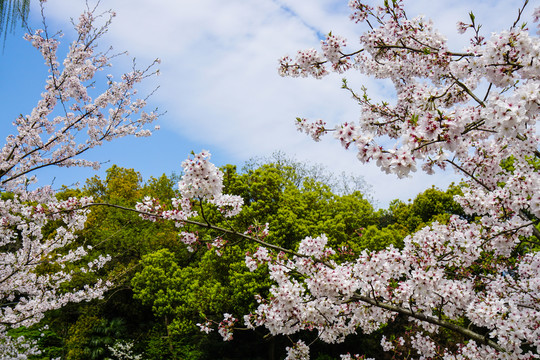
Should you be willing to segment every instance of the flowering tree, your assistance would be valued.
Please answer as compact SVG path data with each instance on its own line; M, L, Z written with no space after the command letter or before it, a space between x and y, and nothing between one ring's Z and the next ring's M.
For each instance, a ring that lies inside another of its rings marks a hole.
M262 244L258 251L246 257L246 265L251 269L267 265L274 284L267 299L260 298L257 310L243 319L249 328L264 327L273 335L281 334L289 336L306 331L317 331L319 339L328 343L341 342L348 335L360 332L371 333L400 315L410 321L412 331L402 338L381 340L382 348L398 355L406 348L414 350L419 358L470 359L531 359L540 357L540 234L537 228L540 216L540 156L536 126L539 117L540 95L540 40L519 24L527 0L511 28L484 39L472 13L469 23L458 23L458 32L472 32L470 47L458 52L448 49L445 38L424 17L407 18L401 0L385 1L383 6L372 7L357 0L351 0L352 21L367 23L370 29L360 37L361 49L348 51L344 38L331 34L322 43L322 53L313 49L300 51L295 60L285 56L280 62L280 75L319 78L331 72L354 70L393 82L397 95L396 104L371 102L365 89L360 93L343 84L361 107L360 119L330 127L322 120L297 119L298 128L317 140L326 133L333 133L345 148L355 149L361 162L374 161L385 172L404 178L419 167L430 174L437 168L453 168L466 180L462 196L455 196L468 218L452 217L447 224L435 223L406 238L402 250L391 247L381 251L362 251L353 262L342 258L339 252L326 246L327 236L304 238L296 251L281 248L263 241L268 229L252 229L238 236ZM175 201L175 210L166 210L149 198L137 206L145 217L154 220L159 216L175 220L180 227L196 213L192 205L203 200L215 203L226 216L233 216L240 210L241 200L221 194L222 175L208 160L208 154L202 153L184 163L185 175L180 185L182 198ZM309 345L298 339L288 350L287 359L309 359ZM219 324L220 334L227 340L239 320L228 314ZM196 234L181 232L181 239L191 248L201 243ZM207 332L212 330L210 321L199 326ZM452 341L444 341L443 331L452 333ZM218 237L212 245L218 248L224 244ZM539 22L540 8L534 11L534 21ZM342 359L361 358L357 355L342 355ZM382 146L393 138L394 145ZM225 233L236 233L229 229L220 229Z
M76 231L84 227L88 210L83 208L92 202L92 198L57 200L51 188L36 185L35 171L48 166L86 166L99 167L99 163L85 160L78 156L106 141L127 135L148 136L152 132L143 127L157 118L157 114L144 112L145 100L135 98L137 83L154 73L152 65L143 71L135 69L116 82L110 75L101 90L94 88L94 78L98 72L105 69L114 55L98 51L97 40L106 32L114 13L97 14L95 9L88 8L81 16L75 26L77 37L72 43L65 58L61 62L57 56L59 34L52 36L44 29L24 36L42 55L49 70L49 76L40 100L30 115L18 117L13 123L16 129L14 134L8 136L0 154L0 358L12 356L17 351L32 353L35 349L20 339L15 341L7 336L7 330L12 326L29 325L38 322L46 311L59 308L69 302L77 302L101 297L109 284L103 281L70 290L69 282L76 273L92 271L101 267L109 259L106 255L82 262L87 252L85 248L70 246L76 237ZM96 25L101 19L102 25Z

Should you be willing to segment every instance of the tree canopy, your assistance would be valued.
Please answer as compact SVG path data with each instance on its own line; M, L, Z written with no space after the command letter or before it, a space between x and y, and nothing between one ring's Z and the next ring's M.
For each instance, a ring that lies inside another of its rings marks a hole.
M219 335L201 333L197 325L206 321L220 322L223 313L228 313L237 318L256 309L258 295L267 296L273 283L268 277L268 270L262 267L253 272L246 267L245 255L258 250L251 242L240 242L233 236L227 236L228 246L218 250L206 247L220 231L198 229L199 238L208 240L191 253L178 241L177 231L173 225L162 221L152 222L144 221L135 213L112 207L97 207L89 216L78 242L92 247L89 257L111 253L111 259L99 275L115 283L104 300L84 305L70 307L49 316L47 320L53 341L42 345L44 353L64 354L68 359L85 359L112 353L107 349L120 340L135 344L132 350L148 359L175 358L205 359L225 353L230 358L242 359L249 353L252 358L280 358L287 341L286 337L276 337L264 332L258 335L239 334L232 343L223 343ZM423 225L460 213L459 207L452 199L452 195L460 190L455 186L443 192L432 187L408 203L395 201L389 209L375 210L358 189L346 194L336 194L325 183L304 174L309 165L290 161L286 167L281 163L248 164L240 173L234 165L223 166L225 191L245 198L243 209L235 218L226 220L209 204L205 204L205 218L218 225L240 228L253 224L274 229L264 240L296 251L300 242L307 234L325 232L336 248L340 247L352 257L365 249L379 250L391 245L402 248L404 237L414 231L415 227L402 226L409 219L424 218ZM121 168L115 165L108 169L104 179L96 176L87 180L81 190L65 188L56 195L61 198L92 196L94 201L131 207L146 196L151 196L171 205L170 199L177 195L178 175L153 177L144 182L137 170ZM376 354L382 331L370 337L361 336L355 341L367 351ZM345 349L359 348L348 343L344 346L325 347L318 344L318 353L334 357ZM404 333L403 325L385 328L386 335ZM70 328L69 335L62 343L60 339L62 328ZM116 342L111 340L108 330L116 332ZM427 201L440 206L417 206ZM60 342L66 352L58 350Z

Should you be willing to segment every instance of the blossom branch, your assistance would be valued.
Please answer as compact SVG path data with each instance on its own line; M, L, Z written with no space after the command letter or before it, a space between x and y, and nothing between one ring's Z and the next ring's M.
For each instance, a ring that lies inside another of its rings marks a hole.
M502 353L506 353L507 351L495 342L484 335L479 334L469 329L441 319L431 316L394 305L386 303L383 303L375 299L355 293L352 297L352 300L357 300L378 307L423 321L454 331L478 342L489 346Z

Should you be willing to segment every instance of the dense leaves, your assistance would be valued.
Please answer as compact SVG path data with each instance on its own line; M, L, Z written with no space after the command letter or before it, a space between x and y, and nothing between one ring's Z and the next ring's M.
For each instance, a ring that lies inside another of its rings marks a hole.
M244 254L256 252L257 246L225 235L229 245L217 252L206 247L204 240L224 235L214 230L197 229L202 242L192 254L179 242L177 229L170 223L161 221L153 222L144 221L135 213L112 207L97 207L90 214L85 228L79 237L79 241L93 247L89 255L108 253L112 258L100 275L115 282L104 300L90 305L71 306L48 316L49 331L60 339L64 329L68 329L63 345L65 357L71 359L87 359L111 354L109 348L115 344L111 337L111 331L116 331L114 339L134 342L134 353L143 354L145 359L204 359L226 353L229 358L243 358L250 352L252 358L279 358L287 339L270 337L265 332L257 334L239 332L232 343L224 343L214 331L208 335L201 333L197 324L207 322L220 322L223 312L238 317L253 310L257 307L256 295L267 296L271 284L266 267L261 267L253 272L246 267ZM456 186L442 192L432 187L408 203L394 201L389 209L376 211L359 190L336 195L329 186L309 176L297 174L298 162L258 164L239 173L233 165L223 167L226 192L244 197L245 204L240 215L226 221L211 205L203 204L205 218L218 225L241 228L250 224L269 225L272 230L264 240L277 245L296 250L301 239L311 233L326 233L331 242L350 256L365 249L377 250L392 245L400 247L405 236L420 226L435 220L441 221L453 213L460 214L459 207L452 200L452 195L460 190ZM57 195L61 198L72 196L93 196L95 201L129 207L145 196L155 197L165 204L177 193L177 176L161 176L144 182L137 171L113 166L107 170L106 178L92 177L82 189L65 189ZM375 354L382 333L377 333L370 337L362 337L355 342ZM320 353L335 356L345 349L356 349L348 342L340 347L316 347ZM385 334L397 334L407 331L400 324L385 329ZM58 348L43 342L44 354Z

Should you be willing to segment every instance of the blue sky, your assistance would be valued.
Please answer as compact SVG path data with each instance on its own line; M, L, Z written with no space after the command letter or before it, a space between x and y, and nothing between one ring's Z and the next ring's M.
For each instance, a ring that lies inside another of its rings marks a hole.
M125 1L117 0L101 0L101 8L115 10L117 14L109 32L100 43L105 47L112 45L117 51L129 50L129 57L115 60L111 71L116 75L129 70L132 56L143 66L157 57L162 58L161 75L145 85L141 92L150 92L156 85L161 87L150 100L150 106L167 112L157 121L162 129L149 138L121 139L88 153L85 158L105 162L99 172L88 169L45 170L37 174L41 184L50 184L55 177L54 187L72 184L97 174L103 176L105 169L113 164L138 170L145 178L178 172L182 161L191 151L210 150L217 165L232 163L240 166L251 157L268 156L275 151L283 151L299 160L323 164L331 171L338 173L344 171L363 176L372 187L372 196L382 208L395 198L407 200L433 184L442 188L459 179L451 172L428 176L418 172L411 179L401 180L391 175L383 175L374 165L362 165L351 151L346 151L331 137L317 144L295 130L294 119L298 116L314 119L322 118L329 123L356 120L358 108L341 88L340 76L331 76L322 80L281 78L277 73L278 59L285 54L294 55L298 49L319 47L320 36L330 31L347 37L353 46L363 27L348 21L347 0L256 0L190 0ZM39 99L47 73L39 54L22 37L22 30L8 37L0 62L0 103L3 113L0 135L4 137L11 132L11 121L19 114L28 114ZM410 0L406 2L409 15L424 14L432 19L456 51L462 49L468 39L464 36L458 36L455 27L456 21L467 20L469 11L473 11L485 34L509 27L514 21L522 1L513 0L445 1ZM65 31L64 43L68 43L72 38L70 18L77 18L86 3L82 0L48 0L45 9L50 29ZM358 88L364 84L374 99L392 99L393 93L388 83L381 82L348 72L349 85ZM35 0L31 13L30 25L34 28L40 27L40 13ZM529 19L533 6L529 7L523 19Z

